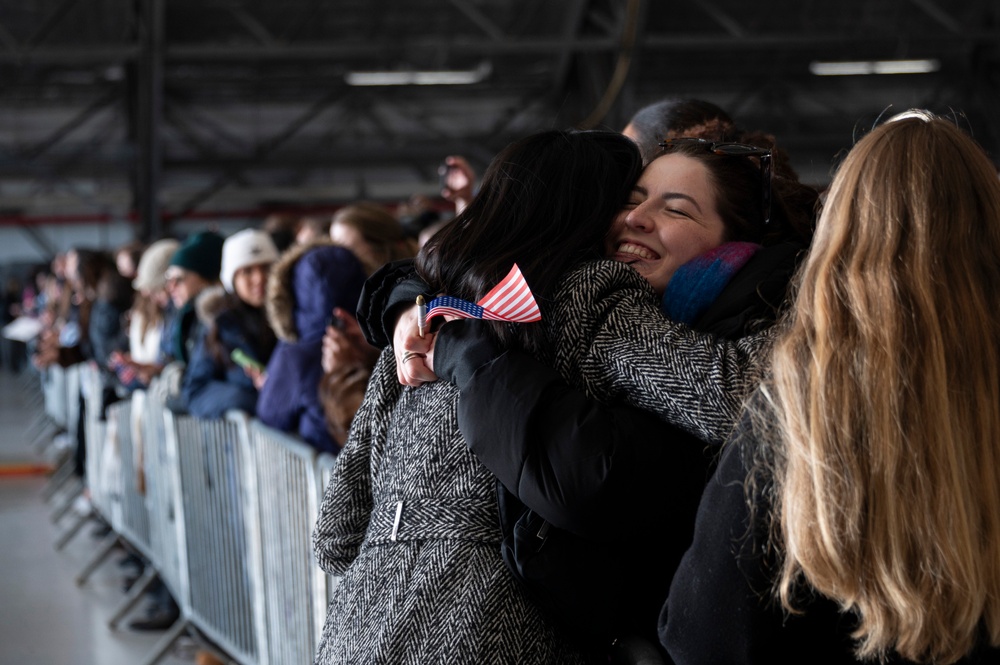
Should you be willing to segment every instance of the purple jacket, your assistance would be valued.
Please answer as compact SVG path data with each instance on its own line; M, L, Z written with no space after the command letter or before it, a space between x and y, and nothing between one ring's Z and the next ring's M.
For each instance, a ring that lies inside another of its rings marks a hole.
M318 394L318 388L322 373L321 361L322 339L333 309L339 307L355 312L366 274L358 260L349 250L323 242L288 251L274 266L269 280L267 310L269 319L279 340L267 366L267 380L260 393L257 405L257 417L265 424L280 430L297 434L309 444L322 452L338 453L339 448L329 434Z

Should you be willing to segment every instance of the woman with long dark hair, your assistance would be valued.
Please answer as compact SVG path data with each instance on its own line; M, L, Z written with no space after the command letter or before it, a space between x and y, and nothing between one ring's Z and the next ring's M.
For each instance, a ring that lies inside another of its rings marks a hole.
M495 479L470 453L457 425L458 390L443 381L408 389L397 382L395 357L389 349L381 357L329 485L314 535L316 557L326 572L343 576L331 603L317 661L324 664L356 661L398 663L459 662L545 663L582 662L586 656L572 648L527 596L501 560ZM624 203L642 166L636 146L617 133L548 131L517 141L501 152L486 171L479 195L461 215L433 238L418 256L418 271L434 291L477 302L517 264L534 294L542 317L538 324L490 323L498 343L535 353L563 370L568 381L585 386L577 367L586 359L594 335L610 311L619 306L655 313L656 305L644 281L624 264L600 260L611 220Z

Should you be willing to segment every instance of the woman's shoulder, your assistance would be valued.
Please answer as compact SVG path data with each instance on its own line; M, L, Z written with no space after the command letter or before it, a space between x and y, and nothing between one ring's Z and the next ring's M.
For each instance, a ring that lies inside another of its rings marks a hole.
M550 307L551 317L557 325L562 325L568 320L579 322L588 319L599 320L604 318L610 310L629 302L640 303L643 308L657 309L655 293L646 280L628 265L620 262L608 260L596 260L583 263L566 273L557 287Z
M615 327L620 319L636 322L660 316L654 291L638 273L626 264L607 260L585 262L569 271L561 281L546 313L547 326L554 356L551 360L564 378L578 386L582 380L579 373L586 357L593 353L596 341L603 336L609 326Z
M567 298L571 299L583 296L594 297L624 289L635 289L649 294L650 299L655 297L652 288L641 275L625 263L606 259L583 262L567 272L557 287L556 299Z

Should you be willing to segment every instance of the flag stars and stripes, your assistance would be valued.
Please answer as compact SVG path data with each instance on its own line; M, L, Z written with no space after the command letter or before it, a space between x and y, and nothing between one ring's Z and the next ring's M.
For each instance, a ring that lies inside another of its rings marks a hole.
M441 315L449 315L461 318L472 318L520 323L533 322L541 320L540 310L518 266L515 264L505 278L499 283L476 304L451 296L441 296L431 301L427 307L426 319Z

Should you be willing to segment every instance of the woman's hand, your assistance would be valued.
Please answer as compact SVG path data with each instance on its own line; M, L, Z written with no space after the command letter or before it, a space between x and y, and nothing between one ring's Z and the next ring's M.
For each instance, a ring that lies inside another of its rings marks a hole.
M325 373L330 373L341 367L348 365L358 365L371 369L376 362L380 353L379 349L368 344L355 317L341 308L334 308L333 315L339 322L338 326L328 326L323 337L321 363Z
M266 371L250 366L246 366L242 369L251 380L257 391L262 390L267 380L267 375Z
M434 335L427 331L422 338L419 334L417 307L413 305L402 312L397 320L393 337L393 347L396 359L397 369L397 377L400 383L407 386L416 387L428 382L436 381L437 377L427 363L427 354L431 352L433 347Z

